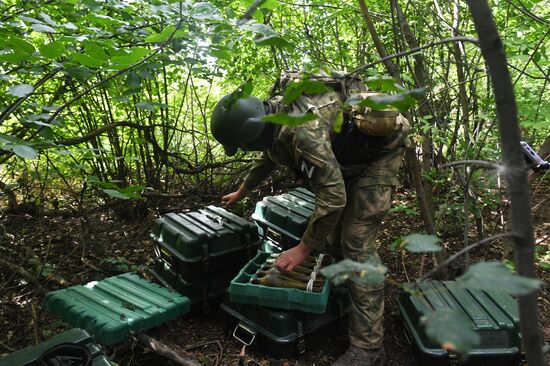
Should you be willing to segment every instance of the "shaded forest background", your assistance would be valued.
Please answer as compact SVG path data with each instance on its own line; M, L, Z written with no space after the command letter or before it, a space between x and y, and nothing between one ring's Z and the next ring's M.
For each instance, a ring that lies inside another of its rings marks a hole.
M481 51L471 40L477 38L466 4L459 1L362 1L343 5L340 1L254 1L216 1L204 2L160 0L105 0L28 1L0 0L0 179L2 219L0 250L2 273L1 319L7 323L16 310L26 314L19 326L9 326L0 340L5 352L48 336L55 328L38 329L37 322L40 298L46 290L130 269L144 272L153 254L142 241L154 216L164 212L194 208L207 203L218 203L221 194L236 188L252 157L242 152L229 159L208 131L209 115L217 100L250 79L256 96L265 97L282 70L323 68L349 71L373 63L362 72L372 89L384 91L397 80L409 89L427 86L428 91L410 111L413 147L408 151L401 177L403 183L392 210L402 220L416 220L416 230L438 235L460 247L506 230L509 221L506 183L496 170L451 163L464 160L499 161L501 156L493 92ZM546 158L550 153L549 51L550 9L547 1L497 0L489 2L505 47L517 102L523 138ZM549 228L542 215L535 237L537 268L545 273L550 266ZM546 212L549 174L532 175L533 212ZM294 184L283 170L262 186L259 196L279 191ZM513 267L509 245L504 244L490 254ZM233 209L246 216L255 202L254 196ZM385 63L378 63L382 55L405 53ZM111 246L93 246L99 236ZM143 245L129 247L121 246L133 240ZM422 51L406 52L422 45ZM387 236L394 241L400 232ZM437 43L453 37L455 41Z

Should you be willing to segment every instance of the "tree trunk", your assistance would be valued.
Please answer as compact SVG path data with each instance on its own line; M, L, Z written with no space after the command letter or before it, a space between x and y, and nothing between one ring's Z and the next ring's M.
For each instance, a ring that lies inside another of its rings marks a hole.
M488 4L486 0L467 0L479 38L481 50L487 64L495 96L502 150L503 173L507 178L511 204L510 210L512 219L511 226L514 237L515 256L518 273L524 276L536 278L536 271L534 260L534 241L528 182L526 167L520 145L520 135L516 103L503 45L499 35ZM542 366L547 365L543 351L543 340L540 328L537 301L537 291L531 294L519 297L520 323L522 338L527 357L527 361L530 366Z

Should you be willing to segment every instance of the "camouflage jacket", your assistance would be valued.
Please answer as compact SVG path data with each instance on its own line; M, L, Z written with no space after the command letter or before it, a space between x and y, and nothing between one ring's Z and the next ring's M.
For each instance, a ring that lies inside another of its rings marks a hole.
M323 248L327 237L333 230L346 204L345 176L350 176L339 163L332 149L331 140L332 123L340 112L342 103L339 93L333 92L328 92L321 95L308 96L304 94L287 106L282 105L281 98L269 100L276 112L288 113L293 112L302 113L311 110L318 118L297 127L277 126L275 135L271 148L264 152L255 160L243 183L249 190L254 188L269 175L278 164L284 165L299 173L308 183L311 190L316 194L316 206L302 239L305 244L312 248ZM394 173L390 176L382 169L378 169L369 177L368 171L365 184L373 184L396 185L397 181ZM354 170L365 171L365 165Z

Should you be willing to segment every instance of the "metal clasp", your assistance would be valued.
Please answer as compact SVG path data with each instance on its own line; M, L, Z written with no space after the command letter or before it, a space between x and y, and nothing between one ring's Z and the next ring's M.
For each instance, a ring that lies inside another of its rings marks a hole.
M257 331L256 331L245 324L243 323L238 323L233 332L233 337L242 343L247 346L249 346L254 342ZM248 336L250 340L248 341L242 339L243 335ZM242 335L238 335L239 330Z

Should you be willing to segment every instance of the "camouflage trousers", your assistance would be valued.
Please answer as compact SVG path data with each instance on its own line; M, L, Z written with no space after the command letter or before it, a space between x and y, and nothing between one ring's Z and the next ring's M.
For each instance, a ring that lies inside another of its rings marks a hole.
M360 262L371 261L380 262L376 240L382 221L390 208L392 192L397 178L397 174L401 163L403 149L400 148L370 164L360 173L346 182L347 203L332 241L333 245L339 243L344 258ZM351 281L348 285L352 306L349 323L350 344L365 349L381 348L383 340L384 288L357 284Z

